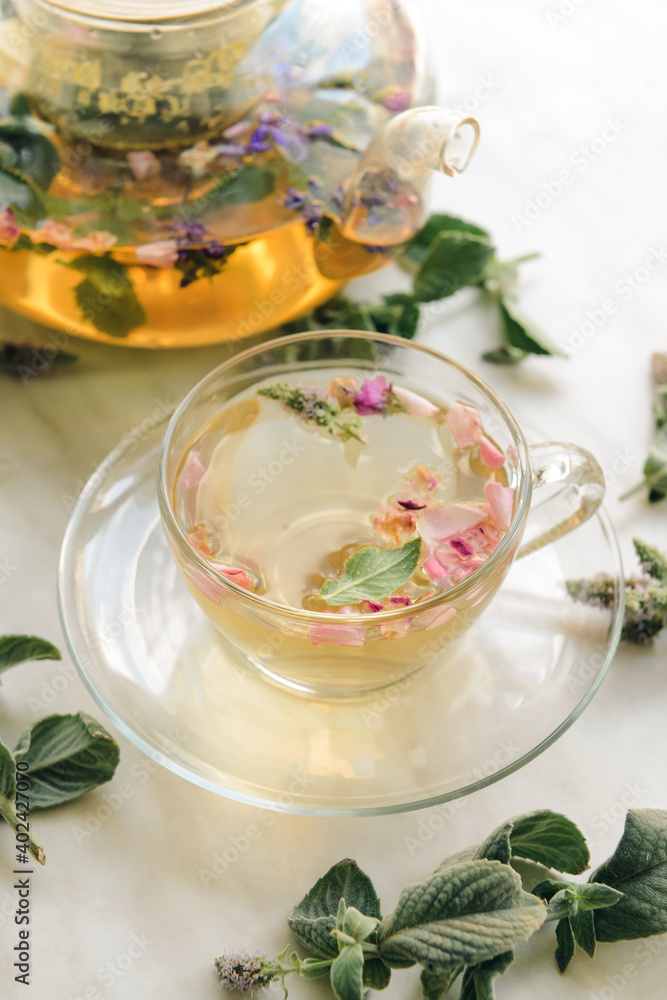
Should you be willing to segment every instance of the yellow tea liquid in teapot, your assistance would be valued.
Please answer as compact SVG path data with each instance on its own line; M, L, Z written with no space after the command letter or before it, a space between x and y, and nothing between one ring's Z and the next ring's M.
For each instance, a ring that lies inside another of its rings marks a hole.
M440 108L422 107L432 93L410 5L396 0L342 0L332 7L313 0L170 0L15 0L0 23L0 301L14 310L73 335L143 347L192 346L239 338L282 324L328 299L348 279L384 266L423 223L426 179L434 167L454 175L464 168L478 141L476 122Z

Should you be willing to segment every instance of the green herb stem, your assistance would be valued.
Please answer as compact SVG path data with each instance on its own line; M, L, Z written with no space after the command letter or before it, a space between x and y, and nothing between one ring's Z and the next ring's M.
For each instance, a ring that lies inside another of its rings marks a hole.
M28 825L19 820L15 808L15 804L12 800L0 795L0 813L4 818L8 822L15 834L19 833L18 825ZM33 837L32 833L28 832L28 836L27 847L32 857L44 866L46 858L44 850L41 844Z

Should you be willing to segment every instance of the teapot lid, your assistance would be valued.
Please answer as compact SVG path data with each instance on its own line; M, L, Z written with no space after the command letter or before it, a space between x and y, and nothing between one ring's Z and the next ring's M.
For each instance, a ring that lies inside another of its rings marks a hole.
M221 13L225 7L240 6L237 0L49 0L50 6L58 8L65 13L98 19L158 23L176 19L196 17L214 12Z

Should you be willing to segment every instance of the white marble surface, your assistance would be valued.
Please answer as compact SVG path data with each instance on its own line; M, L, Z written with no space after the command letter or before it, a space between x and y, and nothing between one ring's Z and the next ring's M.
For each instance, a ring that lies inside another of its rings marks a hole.
M620 505L618 495L639 477L651 430L649 360L651 351L666 348L667 260L642 284L642 266L654 249L666 254L664 42L667 12L659 0L516 0L455 3L421 0L438 60L441 100L467 104L482 123L482 144L470 172L457 183L439 178L435 203L491 228L504 255L539 249L543 257L524 269L523 304L554 341L573 348L570 360L532 359L513 371L480 363L479 353L495 344L494 318L467 292L452 300L421 334L421 339L477 369L511 405L559 438L573 438L593 450L608 474L608 505L628 560L633 533L667 549L666 507L637 498ZM200 790L148 761L121 736L122 761L115 781L74 804L34 818L49 859L33 879L33 978L29 995L37 1000L179 1000L217 996L210 960L226 946L255 946L273 954L286 943L286 911L332 862L352 855L373 875L387 909L407 881L422 878L446 855L477 840L511 814L546 806L569 813L590 836L595 859L602 860L619 840L625 805L667 807L664 766L667 755L665 638L650 651L623 649L600 691L579 722L537 760L505 780L451 806L387 818L327 819L281 815L225 874L205 887L199 871L255 821L256 811ZM62 643L56 607L55 566L72 496L115 442L164 402L172 403L222 356L218 348L158 355L77 343L80 363L49 381L1 382L0 459L0 631L35 632ZM544 931L527 947L497 989L500 1000L557 1000L561 997L663 999L667 938L601 947L594 962L579 953L562 979L552 966L553 935ZM97 710L67 660L23 666L8 673L0 691L0 731L9 744L30 720L52 711ZM12 979L12 836L0 829L0 980L3 997L27 995ZM566 170L571 182L525 225L517 216ZM417 975L397 973L387 1000L417 998ZM27 323L2 313L2 336L39 335ZM615 309L594 332L581 325L610 298ZM293 985L294 998L328 996L322 983ZM126 784L126 797L108 820L104 797ZM411 854L406 845L432 822L437 831ZM637 289L629 292L626 275L637 272ZM389 285L386 274L368 286Z

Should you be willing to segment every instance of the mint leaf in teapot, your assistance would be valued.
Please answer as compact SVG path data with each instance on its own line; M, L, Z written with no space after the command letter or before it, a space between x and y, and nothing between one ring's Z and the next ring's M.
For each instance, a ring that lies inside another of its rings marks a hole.
M0 672L23 662L46 659L55 660L61 660L60 651L52 644L46 640L33 636L17 635L0 636Z
M78 797L112 778L119 761L119 747L111 735L94 719L84 712L73 715L53 715L33 723L21 736L14 750L14 758L18 763L25 762L29 765L30 779L30 809L49 808Z
M85 277L74 289L77 302L85 318L101 331L111 336L122 338L127 336L132 330L146 322L146 316L126 267L107 254L100 255L84 254L63 265L83 273Z
M421 539L417 538L396 549L381 549L371 545L365 546L356 552L349 558L342 575L338 578L325 581L320 592L330 606L339 606L359 603L364 600L377 601L388 596L410 579L418 563L421 550Z

